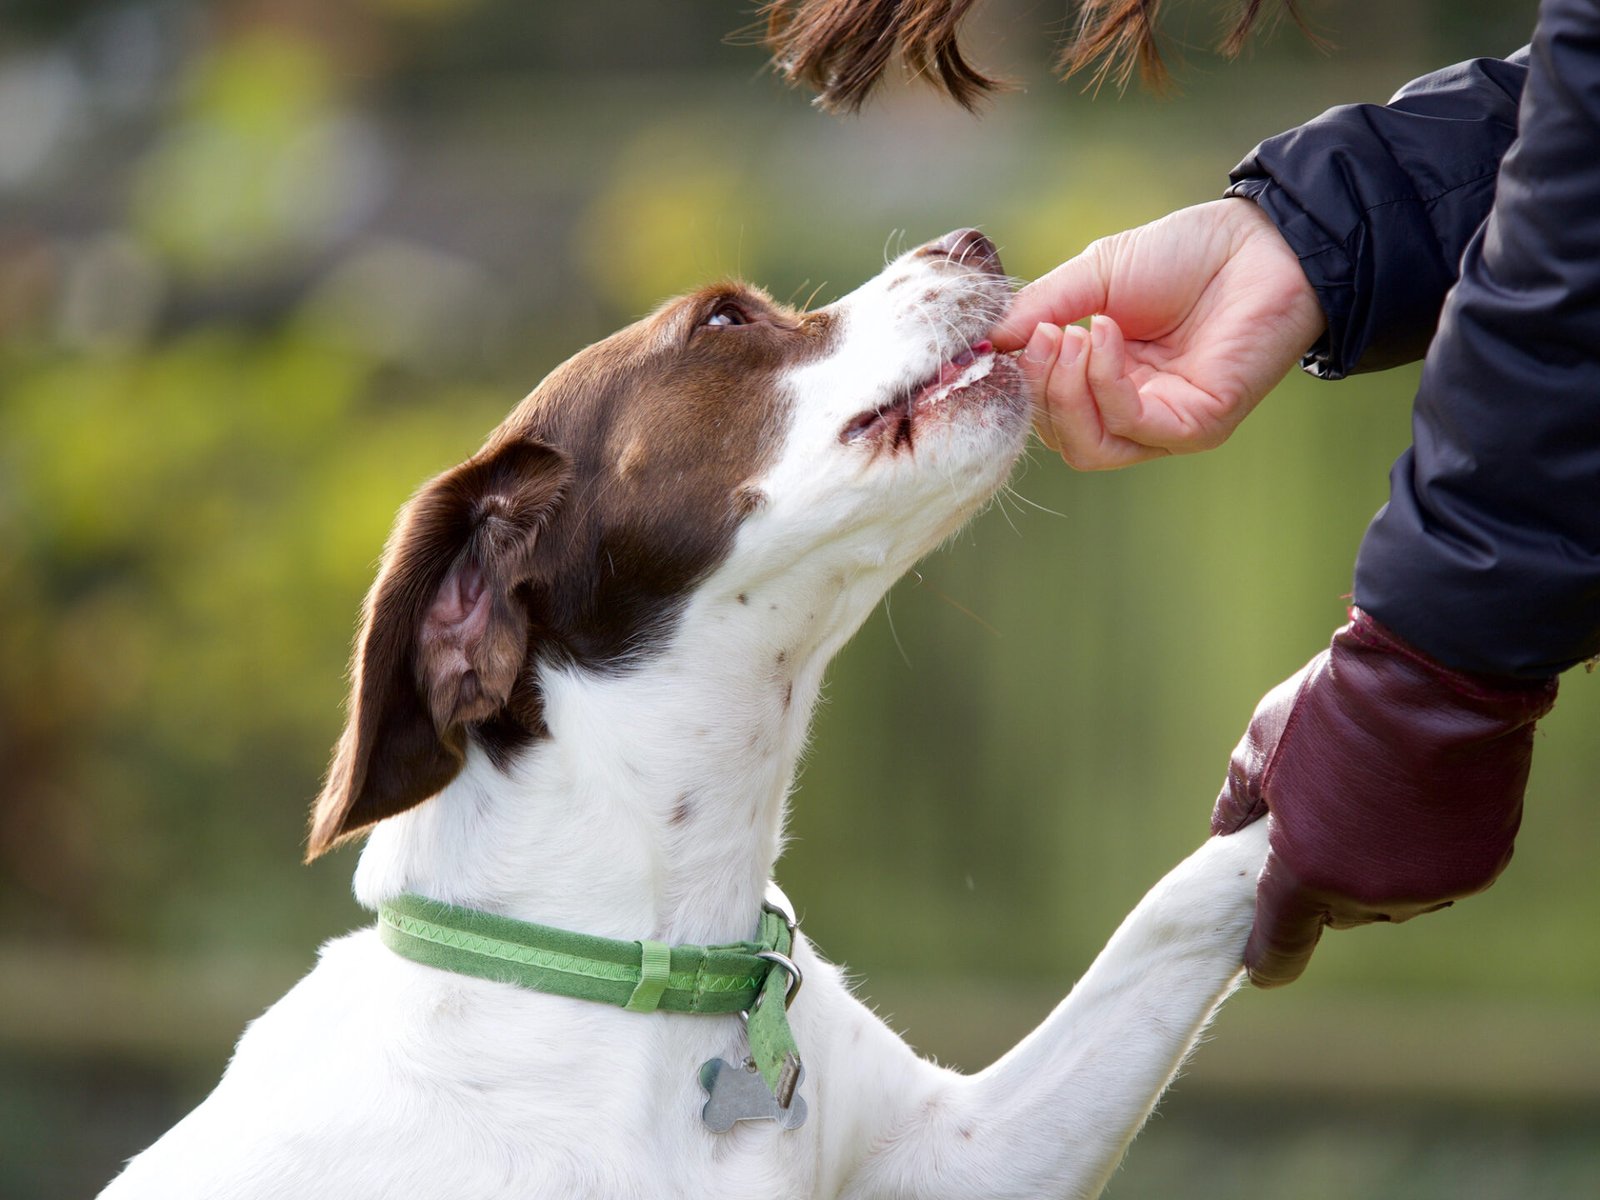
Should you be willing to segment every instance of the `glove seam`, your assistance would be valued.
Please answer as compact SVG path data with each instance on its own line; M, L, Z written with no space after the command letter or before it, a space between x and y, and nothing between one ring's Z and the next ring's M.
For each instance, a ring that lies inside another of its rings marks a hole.
M1278 765L1290 742L1291 737L1305 710L1300 702L1315 676L1315 672L1307 671L1295 693L1283 728L1262 769L1260 786L1257 791L1258 803L1270 813L1272 809L1267 794Z
M1439 663L1393 634L1362 610L1357 610L1348 629L1349 636L1364 647L1396 655L1421 667L1458 694L1482 701L1515 705L1530 709L1548 706L1545 697L1552 681L1545 681L1530 688L1496 689L1491 685L1479 684L1469 676Z

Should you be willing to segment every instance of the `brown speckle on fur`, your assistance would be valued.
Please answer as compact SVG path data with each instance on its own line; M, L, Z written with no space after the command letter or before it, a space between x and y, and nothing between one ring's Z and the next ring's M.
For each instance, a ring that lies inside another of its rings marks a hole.
M760 510L767 503L768 498L765 492L758 488L752 487L741 487L736 494L736 506L740 516L746 517Z

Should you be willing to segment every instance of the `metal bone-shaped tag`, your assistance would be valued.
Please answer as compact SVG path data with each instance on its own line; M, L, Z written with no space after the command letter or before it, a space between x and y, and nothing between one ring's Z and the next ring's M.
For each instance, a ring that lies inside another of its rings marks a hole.
M792 1057L785 1065L785 1079L781 1081L791 1098L788 1107L781 1106L758 1071L752 1059L746 1059L742 1066L735 1066L720 1058L712 1058L701 1067L699 1080L709 1095L701 1114L705 1124L712 1132L729 1132L738 1121L776 1120L784 1130L796 1129L803 1124L807 1116L806 1103L796 1092L804 1076L803 1067Z

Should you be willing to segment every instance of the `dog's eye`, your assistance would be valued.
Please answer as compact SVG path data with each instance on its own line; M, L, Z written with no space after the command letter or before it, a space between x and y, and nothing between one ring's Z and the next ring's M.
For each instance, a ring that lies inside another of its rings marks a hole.
M748 318L742 309L730 302L723 302L701 323L707 326L718 327L739 326L748 324Z

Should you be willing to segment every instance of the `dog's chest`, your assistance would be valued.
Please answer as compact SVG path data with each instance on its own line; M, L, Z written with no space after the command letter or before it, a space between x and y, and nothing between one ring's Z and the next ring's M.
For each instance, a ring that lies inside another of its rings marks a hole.
M323 1168L353 1173L345 1195L527 1197L706 1195L798 1197L815 1195L816 1124L786 1132L772 1122L744 1123L715 1134L699 1118L705 1100L698 1069L709 1057L742 1058L745 1038L738 1018L633 1013L439 973L399 960L364 933L331 945L320 968L295 992L334 990L357 1016L313 1032L302 1027L301 1012L321 1007L290 994L250 1030L230 1075L277 1072L284 1042L297 1037L310 1060L328 1063L327 1086L338 1089L339 1064L353 1057L382 1065L382 1079L368 1079L360 1091L409 1099L402 1103L368 1107L354 1136L364 1150ZM334 1095L294 1107L310 1125L347 1124ZM303 1080L254 1081L271 1086L305 1090ZM307 1033L324 1044L305 1047Z

